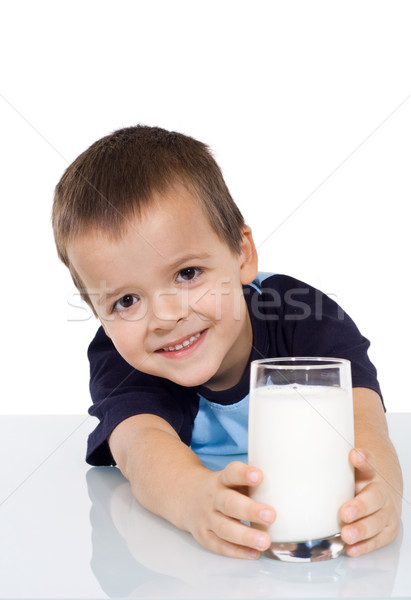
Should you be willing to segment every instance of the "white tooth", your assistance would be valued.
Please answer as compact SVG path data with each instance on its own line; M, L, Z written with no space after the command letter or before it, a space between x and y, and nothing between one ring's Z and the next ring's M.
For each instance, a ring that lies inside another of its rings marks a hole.
M175 350L180 350L189 346L200 337L200 333L197 333L189 338L189 339L183 341L182 344L179 344L175 346L164 347L162 351L170 352L177 351Z

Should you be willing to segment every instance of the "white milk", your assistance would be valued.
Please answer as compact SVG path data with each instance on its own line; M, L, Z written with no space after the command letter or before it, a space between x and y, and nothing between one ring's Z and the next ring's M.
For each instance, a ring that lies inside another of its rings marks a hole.
M354 496L354 474L348 458L349 451L354 445L352 393L336 387L295 385L279 386L269 385L252 390L250 394L249 435L249 464L259 467L264 472L264 480L255 490L251 489L251 496L258 501L272 505L277 513L276 521L268 529L273 542L295 542L326 538L339 532L341 527L337 513L341 505Z

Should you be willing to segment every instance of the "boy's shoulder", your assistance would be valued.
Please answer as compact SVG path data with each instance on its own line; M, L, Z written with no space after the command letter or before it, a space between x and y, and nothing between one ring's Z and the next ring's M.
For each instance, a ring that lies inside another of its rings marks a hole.
M269 272L263 271L259 271L256 278L249 285L261 293L267 289L291 289L304 287L308 289L314 289L312 286L292 276L286 274Z
M259 271L256 278L254 280L250 285L253 288L260 292L262 291L263 285L267 285L267 280L271 280L272 278L276 277L276 274L271 272Z
M311 285L308 284L290 275L261 271L259 271L256 278L250 283L248 287L258 292L258 295L267 295L272 297L274 296L281 304L289 298L295 293L298 295L312 295L314 296L322 293Z

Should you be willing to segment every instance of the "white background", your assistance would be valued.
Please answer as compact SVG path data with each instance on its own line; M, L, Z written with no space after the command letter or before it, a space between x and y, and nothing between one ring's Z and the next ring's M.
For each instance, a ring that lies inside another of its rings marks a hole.
M410 411L409 385L405 385L410 369L409 205L411 188L411 1L383 1L167 0L99 0L23 1L1 2L0 46L1 250L1 324L2 358L1 413L84 413L89 405L86 348L98 325L87 309L82 309L67 271L57 260L49 222L54 186L69 163L95 140L122 126L143 123L181 131L209 143L222 169L232 194L253 230L259 250L261 269L293 275L333 295L372 342L370 356L377 365L387 407L391 411Z

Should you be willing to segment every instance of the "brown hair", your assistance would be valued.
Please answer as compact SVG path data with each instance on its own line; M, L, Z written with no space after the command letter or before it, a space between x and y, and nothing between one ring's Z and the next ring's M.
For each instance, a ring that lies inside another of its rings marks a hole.
M66 249L70 241L91 229L98 229L115 236L121 235L131 215L141 215L141 210L148 206L154 192L163 193L175 183L180 182L187 186L198 198L214 231L235 253L239 253L242 236L243 216L234 202L225 183L221 171L206 145L189 136L155 127L139 125L119 130L95 142L69 166L56 186L52 214L52 222L55 240L59 257L70 270L75 284L82 293L83 298L91 305L90 300L81 288L82 284L70 263Z

